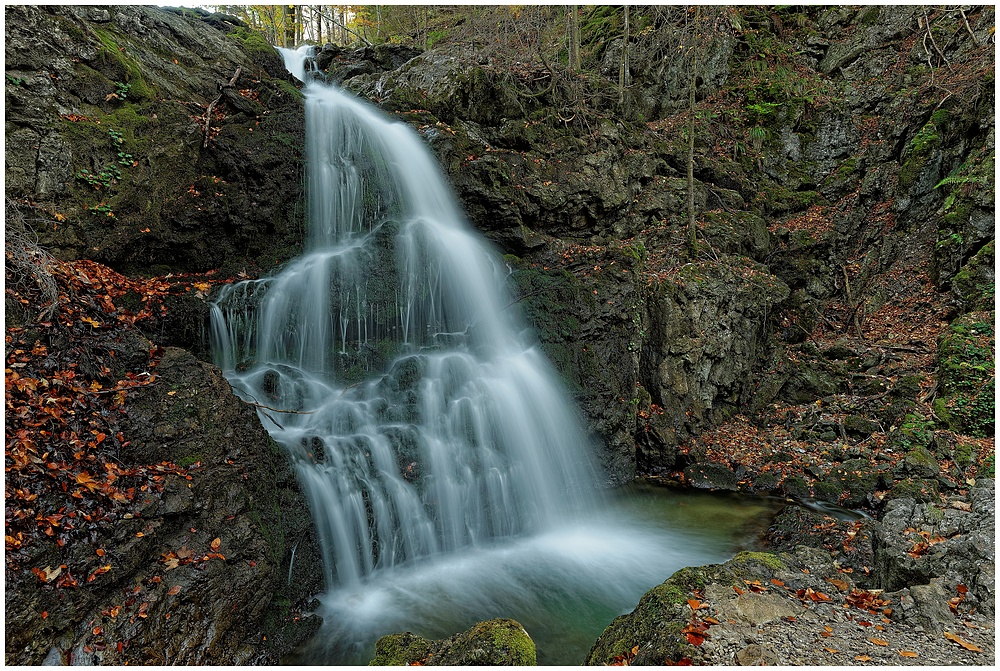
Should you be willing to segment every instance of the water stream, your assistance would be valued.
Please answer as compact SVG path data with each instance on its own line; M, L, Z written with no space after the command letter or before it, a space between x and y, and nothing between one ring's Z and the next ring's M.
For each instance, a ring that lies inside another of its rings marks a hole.
M304 253L272 277L227 286L213 306L212 341L214 356L239 394L261 405L260 418L294 463L314 517L325 565L324 630L303 655L311 663L366 663L377 635L405 629L429 636L448 636L490 616L519 618L538 643L540 663L579 663L603 625L680 566L723 560L732 552L732 538L717 544L600 488L593 447L559 379L533 343L507 293L507 268L465 220L437 164L416 133L346 93L315 81L306 85L308 235ZM291 72L306 80L304 51L284 52Z

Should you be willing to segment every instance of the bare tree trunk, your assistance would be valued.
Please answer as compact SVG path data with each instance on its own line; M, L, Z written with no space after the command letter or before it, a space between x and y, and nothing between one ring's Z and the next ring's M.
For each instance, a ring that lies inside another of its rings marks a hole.
M578 5L570 5L568 11L567 34L569 68L571 72L577 72L581 69L580 60L580 34L578 10Z
M624 94L625 90L630 84L629 48L630 28L629 21L630 17L629 10L629 6L625 4L624 11L624 30L622 56L619 79L619 104L624 106Z
M696 37L700 16L700 7L696 7L691 39L691 72L689 88L688 150L687 163L687 199L688 221L688 250L692 257L697 251L697 232L694 207L694 181L693 170L694 154L696 85L697 79L697 58Z

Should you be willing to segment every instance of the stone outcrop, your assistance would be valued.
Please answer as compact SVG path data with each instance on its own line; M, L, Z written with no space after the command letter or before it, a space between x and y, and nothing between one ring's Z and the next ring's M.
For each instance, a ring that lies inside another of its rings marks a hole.
M232 17L195 10L168 10L142 6L81 7L13 6L5 7L6 126L5 185L7 197L34 204L33 226L41 244L62 258L92 258L127 272L203 271L224 266L232 272L259 272L291 257L301 245L303 219L302 178L303 108L276 51ZM216 100L206 135L205 114ZM241 77L228 87L238 69Z

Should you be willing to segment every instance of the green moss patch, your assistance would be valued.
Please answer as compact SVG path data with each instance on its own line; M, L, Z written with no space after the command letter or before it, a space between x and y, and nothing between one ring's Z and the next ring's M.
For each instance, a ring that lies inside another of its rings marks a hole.
M941 340L938 359L941 394L935 404L934 409L940 420L955 432L978 437L988 437L993 435L995 426L995 353L994 312L979 312L966 315L954 321Z

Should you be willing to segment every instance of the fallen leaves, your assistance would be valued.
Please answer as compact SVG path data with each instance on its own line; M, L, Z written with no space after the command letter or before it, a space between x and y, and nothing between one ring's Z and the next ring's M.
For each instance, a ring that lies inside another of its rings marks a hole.
M839 579L833 578L828 578L827 581L835 586L835 587L842 592L846 592L849 588L849 584L845 581Z
M906 650L899 650L899 655L909 658L915 658L919 656L917 652Z
M884 647L889 645L889 642L883 639L869 637L868 639L871 643L875 645Z
M616 666L629 666L638 653L639 649L639 645L635 645L624 655L613 656L612 661L609 665Z
M944 638L957 644L968 651L977 652L982 652L981 648L974 644L965 640L951 632L945 631L944 634Z
M804 602L809 601L814 602L827 601L831 601L830 597L824 593L816 591L811 588L801 589L796 591L797 598Z
M155 382L155 368L164 350L155 346L146 356L129 352L135 363L121 369L123 335L141 321L165 315L164 298L189 291L190 276L144 279L127 278L94 261L52 261L42 270L56 283L55 304L36 287L7 284L8 299L39 310L51 305L53 312L38 316L32 324L6 328L5 450L6 468L5 540L7 569L17 569L29 545L47 541L62 549L75 542L93 543L95 529L131 517L130 505L137 497L162 492L167 474L187 475L187 470L170 463L123 466L118 460L130 441L118 428L129 393ZM76 587L76 581L65 568L62 576L42 570L41 582L58 587ZM104 564L95 563L73 569L91 580L101 574ZM57 354L44 343L69 342Z
M42 569L35 567L31 569L32 573L36 575L41 582L48 583L57 578L62 573L62 569L65 568L65 565L52 569L50 565Z

